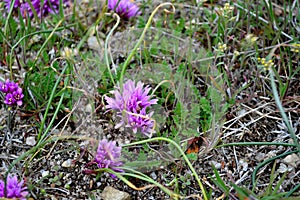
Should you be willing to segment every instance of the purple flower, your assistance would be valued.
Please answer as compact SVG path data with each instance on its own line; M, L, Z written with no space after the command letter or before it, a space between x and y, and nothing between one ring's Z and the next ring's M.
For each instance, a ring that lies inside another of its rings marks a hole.
M10 106L12 106L16 104L19 106L23 105L22 100L24 96L24 95L22 91L22 88L19 87L17 83L12 82L7 79L5 83L1 82L0 83L0 91L6 94L5 96L4 103Z
M117 128L124 124L128 127L131 127L134 133L139 131L148 136L153 132L154 121L150 119L153 113L154 112L147 113L147 109L152 105L157 103L157 99L151 99L151 96L148 95L150 89L149 85L144 88L144 84L142 82L138 82L136 86L133 80L129 80L124 83L122 93L119 86L116 87L114 91L112 91L115 97L114 98L104 97L108 104L106 107L108 109L117 111L117 116L121 119L119 124L117 124Z
M22 105L22 99L24 96L22 92L22 88L18 88L17 90L13 92L13 95L12 93L14 100L15 98L15 101L19 107L20 106Z
M128 119L126 127L128 127L132 128L133 132L136 133L139 131L140 131L146 135L150 136L149 135L148 133L152 133L153 131L154 122L151 118L153 114L153 112L146 114L146 109L142 109L140 113L139 112L139 116L130 114L129 116L128 114Z
M5 8L9 10L11 5L12 0L4 0L5 4ZM16 9L19 7L21 7L22 4L24 4L19 1L21 0L15 0L15 2L13 8Z
M0 198L3 198L4 196L5 189L5 185L4 181L0 180Z
M119 160L121 155L121 147L116 146L116 142L114 141L110 141L110 142L105 139L102 139L99 143L97 150L96 156L95 157L95 161L98 165L99 168L109 168L115 171L116 172L123 172L123 170L116 167L122 166L120 165L124 164ZM112 174L110 175L114 178L116 177Z
M0 83L0 91L4 93L8 93L9 91L9 87L8 86L10 82L8 79L7 79L5 83L1 82Z
M60 0L31 0L31 3L37 14L40 17L47 15L49 13L58 13L59 11ZM16 11L20 6L20 10L23 17L24 17L27 15L31 18L34 16L29 3L26 1L24 1L16 0L14 5L13 6L13 7ZM6 9L9 10L11 6L11 0L4 0ZM63 5L69 5L69 0L62 0Z
M11 106L16 102L13 96L13 94L9 93L7 94L6 94L5 98L4 103L10 106Z
M32 0L32 4L36 11L39 17L47 15L49 13L58 13L59 11L60 0L42 0L45 2L41 3L41 0ZM69 4L69 0L62 0L63 5L67 5Z
M8 93L13 93L14 92L19 88L18 83L10 82L7 80L6 83L7 81Z
M139 12L139 7L135 4L129 0L108 0L108 9L111 10L115 11L117 13L122 17L129 19L130 18L141 14L140 10Z
M24 184L24 180L21 180L19 183L17 176L13 176L9 175L7 176L6 189L4 181L0 180L0 198L6 197L7 198L17 198L23 200L25 200L27 195L28 195L27 189L28 188L23 186Z

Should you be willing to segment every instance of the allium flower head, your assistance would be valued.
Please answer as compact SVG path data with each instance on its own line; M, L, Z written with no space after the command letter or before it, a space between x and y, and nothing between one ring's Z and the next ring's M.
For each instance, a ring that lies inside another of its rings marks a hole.
M11 93L7 93L9 94L6 94L5 98L4 103L10 106L11 106L16 102L15 99L14 99L12 94Z
M31 0L32 5L34 8L36 12L39 17L47 15L49 13L58 13L59 11L60 0ZM24 1L16 0L14 5L13 6L14 10L17 10L19 7L23 17L26 16L28 16L32 18L34 16L29 3L26 1ZM9 10L11 6L11 0L4 0L6 9ZM62 0L63 4L64 5L68 5L69 1L70 0Z
M5 184L4 181L0 180L0 198L4 197L5 188Z
M19 183L17 176L13 176L9 175L7 176L6 187L4 181L0 180L0 198L9 198L13 199L17 198L23 200L25 200L27 195L28 195L27 188L27 187L22 186L24 185L24 181L22 179Z
M16 104L19 106L21 106L23 102L22 101L22 100L24 96L23 91L22 93L22 88L19 87L17 83L12 82L7 79L6 82L0 82L0 91L6 94L5 95L4 103L10 106L12 106Z
M144 88L144 84L142 82L138 82L135 86L135 82L131 80L127 80L123 85L123 89L121 93L120 86L116 87L114 91L112 91L115 97L114 98L104 97L108 104L106 107L108 109L117 111L117 115L121 120L117 127L121 127L124 123L127 127L131 127L134 133L138 131L142 132L143 134L148 135L152 133L152 129L154 124L153 120L150 119L153 113L154 112L147 113L147 108L150 108L150 106L157 103L157 99L151 99L151 95L148 95L150 89L149 85Z
M4 93L8 93L9 91L9 87L8 87L10 83L10 82L7 78L6 82L0 82L0 91Z
M22 105L22 99L24 96L22 90L22 88L17 88L17 90L12 93L14 99L17 105L20 106Z
M130 0L108 0L108 9L111 10L112 10L119 14L120 16L128 19L132 17L140 15L142 13L139 11L139 7Z
M109 168L117 172L123 172L123 170L116 168L124 164L120 161L121 151L121 147L119 147L117 146L115 141L107 141L106 139L102 139L99 143L97 150L96 156L95 157L95 161L98 165L99 168ZM111 174L112 177L115 178L115 176Z
M4 0L5 4L5 8L9 10L11 5L12 0ZM13 8L16 9L19 7L21 7L22 3L21 4L20 0L15 0L15 2Z

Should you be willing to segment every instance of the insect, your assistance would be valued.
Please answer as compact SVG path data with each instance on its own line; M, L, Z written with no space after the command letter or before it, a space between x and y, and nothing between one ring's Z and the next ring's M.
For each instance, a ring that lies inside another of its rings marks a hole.
M187 154L195 153L196 154L199 152L200 148L202 145L205 139L202 137L195 137L189 140L188 141L187 146L187 150L184 152Z

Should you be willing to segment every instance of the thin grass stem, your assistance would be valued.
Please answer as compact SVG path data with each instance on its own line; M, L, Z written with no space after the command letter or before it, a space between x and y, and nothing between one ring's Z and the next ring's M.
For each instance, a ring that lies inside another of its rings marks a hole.
M271 158L266 160L258 165L254 170L252 176L252 181L253 185L256 185L255 182L256 175L259 169L265 165L279 158L281 158L291 154L294 153L298 152L296 149L295 151L291 151L281 154L277 156L275 156Z
M234 143L231 143L223 144L215 147L218 148L222 147L235 146L242 146L257 145L261 146L264 145L268 145L283 146L289 146L296 147L296 145L295 144L285 143L268 142L267 142L238 142Z
M49 111L51 106L51 104L54 98L56 90L61 80L62 76L65 73L66 69L70 66L66 65L63 69L61 74L56 81L56 82L53 88L49 99L48 102L45 112L43 116L43 117L40 127L37 139L37 140L39 144L42 138L43 127L44 127L47 117ZM47 130L50 128L45 129ZM44 132L43 136L45 134Z
M276 87L274 76L274 73L272 69L269 70L269 71L271 83L272 90L275 101L276 104L279 110L284 122L285 123L289 133L290 133L291 136L295 145L296 145L298 152L299 155L300 153L300 144L294 131L292 128L287 116L281 103L279 95L277 90Z
M154 137L156 138L152 138L136 142L135 142L128 144L122 146L124 147L136 145L152 142L157 141L165 141L175 146L175 147L180 153L192 172L202 192L204 199L204 200L208 200L208 199L205 188L204 188L202 183L199 177L191 163L184 152L178 144L174 141L168 138L160 137Z
M150 16L140 37L136 44L128 56L124 63L122 67L122 69L119 82L121 91L123 90L123 86L124 76L126 69L132 58L136 52L137 49L140 45L144 38L146 32L150 26L153 18L154 16L161 7L169 5L172 6L173 12L172 10L173 14L175 12L175 8L173 4L169 2L165 2L167 3L163 3L156 7L155 9Z
M104 49L105 60L109 74L111 80L113 84L114 86L115 84L115 83L110 67L108 56L108 42L111 36L114 31L118 26L120 21L120 18L115 12L112 16L117 18L117 21L107 36L105 42L105 51Z

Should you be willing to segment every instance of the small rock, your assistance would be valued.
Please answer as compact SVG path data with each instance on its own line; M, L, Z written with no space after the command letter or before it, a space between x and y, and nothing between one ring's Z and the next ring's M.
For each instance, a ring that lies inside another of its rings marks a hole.
M265 159L266 155L264 153L258 152L255 157L256 160L259 161L263 161Z
M110 186L106 186L108 187L105 187L101 195L101 196L103 199L104 200L130 200L130 195L128 193L121 191L118 190Z
M152 172L150 175L150 177L154 180L158 179L157 178L157 176L155 172Z
M222 168L222 164L218 162L214 161L210 161L212 162L210 164L215 166L216 169L221 169Z
M104 41L100 40L100 44L99 45L97 38L95 36L91 36L89 37L87 42L90 49L94 50L101 51L102 47L104 47Z
M248 163L242 159L239 161L239 163L241 166L243 171L247 171L248 169Z
M69 160L64 161L61 166L67 168L73 167L75 165L73 164L71 159L67 159Z
M93 109L91 104L87 104L85 108L85 111L88 113L92 113Z
M27 137L26 140L26 144L30 146L34 146L36 143L35 137L31 136L29 137Z
M280 164L280 165L278 169L277 168L277 172L282 173L284 173L288 171L292 171L293 169L293 167L286 166L285 164L281 163Z
M49 175L49 171L42 171L42 177L45 177Z
M283 161L285 163L291 165L291 166L296 168L298 164L299 166L300 162L300 159L297 154L294 153L294 154L289 155L284 158Z

